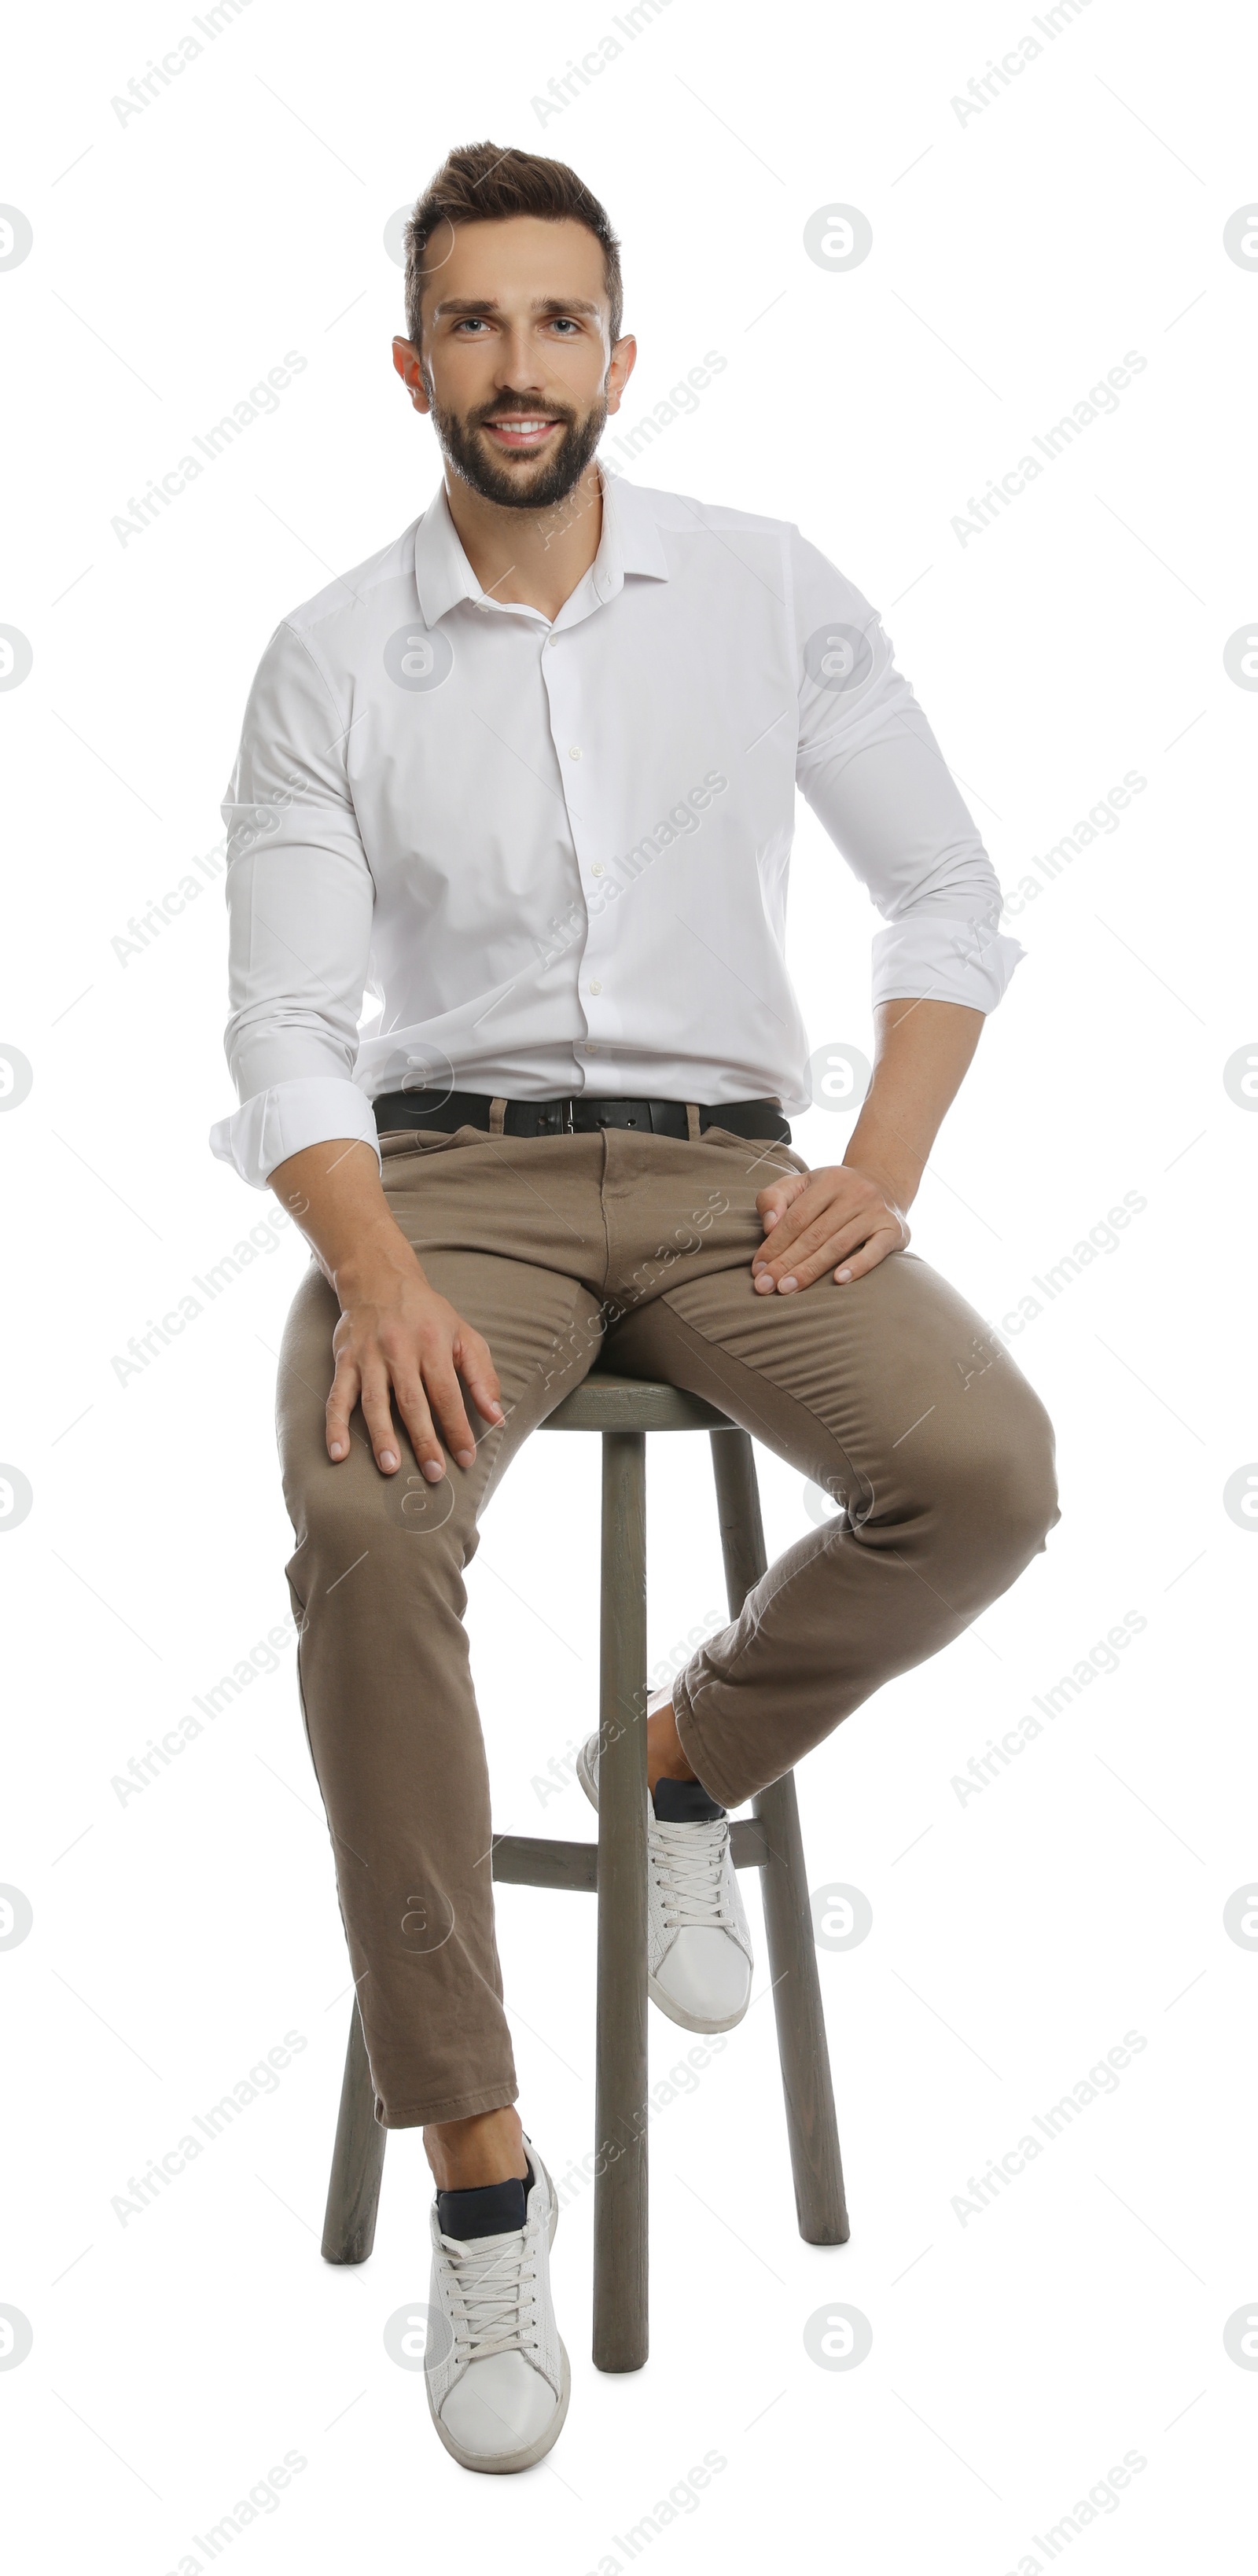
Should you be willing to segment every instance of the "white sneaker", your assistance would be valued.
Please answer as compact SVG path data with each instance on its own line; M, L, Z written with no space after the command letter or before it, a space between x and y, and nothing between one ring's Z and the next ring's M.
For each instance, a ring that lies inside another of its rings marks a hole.
M436 2430L447 2451L467 2469L491 2473L515 2472L533 2466L552 2448L565 2421L570 2395L570 2364L555 2322L549 2283L549 2249L557 2226L558 2208L551 2176L526 2134L524 2144L535 2178L526 2200L524 2230L462 2240L442 2234L435 2195L431 2217L433 2260L429 2303L447 2326L443 2335L434 2318L425 2363L428 2400Z
M648 1991L653 2001L674 2022L699 2033L714 2034L736 2027L749 2007L754 1953L731 1854L728 1818L722 1810L692 1819L658 1817L648 1795ZM577 1775L593 1806L598 1807L598 1732L586 1741L577 1760ZM714 1804L695 1782L690 1801L665 1796L661 1804ZM659 1789L675 1793L688 1784L660 1782Z

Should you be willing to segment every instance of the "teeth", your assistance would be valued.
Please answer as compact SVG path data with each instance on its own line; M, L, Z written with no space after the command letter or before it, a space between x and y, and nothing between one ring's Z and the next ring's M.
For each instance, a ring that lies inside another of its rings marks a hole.
M519 435L530 434L549 428L552 424L549 420L539 420L525 421L500 421L492 425L509 433Z

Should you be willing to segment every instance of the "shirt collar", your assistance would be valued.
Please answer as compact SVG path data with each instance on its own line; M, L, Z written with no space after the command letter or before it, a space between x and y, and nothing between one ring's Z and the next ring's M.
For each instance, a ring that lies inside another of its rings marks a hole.
M600 465L603 500L603 522L599 548L593 564L564 605L554 623L571 622L614 597L622 588L627 573L667 580L670 570L649 494ZM421 615L429 629L462 599L480 600L486 597L466 555L451 516L443 478L416 528L414 566Z

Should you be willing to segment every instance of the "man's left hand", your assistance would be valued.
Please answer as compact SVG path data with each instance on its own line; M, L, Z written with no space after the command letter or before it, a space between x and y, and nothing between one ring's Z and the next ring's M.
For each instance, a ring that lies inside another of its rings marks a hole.
M789 1292L806 1287L829 1270L841 1285L865 1274L910 1241L910 1228L887 1183L872 1173L843 1164L785 1178L757 1193L756 1206L766 1230L766 1241L751 1260L753 1283L759 1293Z

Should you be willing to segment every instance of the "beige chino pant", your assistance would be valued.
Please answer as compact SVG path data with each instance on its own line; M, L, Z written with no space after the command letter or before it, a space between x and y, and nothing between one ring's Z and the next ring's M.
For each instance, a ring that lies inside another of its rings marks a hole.
M381 2124L401 2127L453 2119L514 2102L518 2092L493 1923L490 1788L462 1617L479 1516L516 1450L606 1349L607 1364L696 1391L835 1498L836 1518L798 1538L755 1586L739 1618L700 1648L672 1686L679 1736L694 1773L730 1809L793 1766L873 1692L953 1639L1020 1575L1057 1519L1051 1427L1040 1401L976 1314L919 1256L904 1251L842 1287L829 1275L789 1296L756 1293L749 1262L764 1238L755 1195L777 1177L810 1168L794 1151L691 1121L690 1141L622 1130L515 1139L470 1128L383 1137L383 1179L391 1210L433 1284L487 1340L500 1378L506 1424L491 1428L469 1404L477 1462L429 1486L398 1424L399 1470L378 1471L358 1409L348 1458L334 1465L324 1443L337 1300L314 1260L294 1299L281 1352L277 1417L285 1496L297 1541L287 1571L299 1632L299 1683L309 1745L330 1828L338 1891Z

